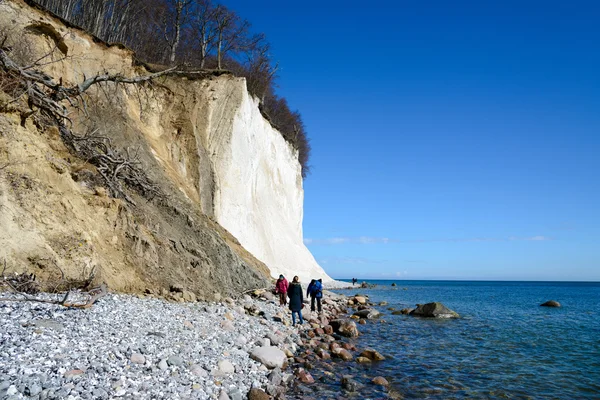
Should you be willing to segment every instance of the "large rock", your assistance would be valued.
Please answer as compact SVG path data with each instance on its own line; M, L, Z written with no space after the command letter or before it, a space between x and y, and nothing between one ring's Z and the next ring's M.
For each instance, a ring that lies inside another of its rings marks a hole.
M257 347L251 351L250 356L253 360L260 362L268 368L272 369L275 368L282 368L286 362L287 358L284 352L276 347L272 346L265 346L263 347Z
M356 312L353 315L366 319L372 319L377 318L381 316L381 313L375 309L371 308L367 308Z
M364 296L356 296L353 298L353 302L357 304L366 304L367 300Z
M342 336L349 337L358 337L359 333L355 322L349 320L343 319L339 319L329 322L335 332Z
M381 361L385 360L385 357L378 352L378 351L371 349L367 349L360 353L360 357L365 357L372 361Z
M448 308L439 302L432 302L434 303L421 304L417 304L417 308L409 313L413 316L432 318L458 318L459 314Z
M345 361L351 361L353 358L352 354L347 350L343 348L336 348L332 352L334 356L341 359Z
M561 304L558 302L553 300L549 300L539 306L550 307L561 307Z
M262 390L257 388L252 388L248 394L248 399L251 400L269 400L270 396Z

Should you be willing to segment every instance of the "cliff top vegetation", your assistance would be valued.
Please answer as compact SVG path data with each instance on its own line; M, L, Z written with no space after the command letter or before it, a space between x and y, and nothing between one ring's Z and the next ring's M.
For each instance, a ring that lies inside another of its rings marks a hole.
M263 34L253 33L249 22L228 8L211 0L31 0L61 18L83 29L108 43L121 43L134 50L139 61L166 67L176 65L191 69L227 70L238 76L246 77L249 92L259 99L261 112L299 153L299 159L302 169L302 176L306 177L309 172L310 145L300 113L291 109L285 99L276 94L278 64L272 58L270 45Z

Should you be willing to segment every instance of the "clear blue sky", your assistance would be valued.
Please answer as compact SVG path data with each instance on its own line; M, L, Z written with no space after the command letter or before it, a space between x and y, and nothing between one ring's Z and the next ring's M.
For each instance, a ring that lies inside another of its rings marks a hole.
M312 173L305 182L304 240L327 273L337 278L430 279L600 280L600 1L332 1L228 0L223 2L251 21L255 30L265 32L281 65L280 93L303 115L312 144Z

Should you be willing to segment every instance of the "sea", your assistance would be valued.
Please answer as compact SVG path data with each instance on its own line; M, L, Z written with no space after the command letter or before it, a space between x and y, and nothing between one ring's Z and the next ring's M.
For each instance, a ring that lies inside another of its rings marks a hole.
M382 376L390 380L392 390L407 399L600 399L600 283L566 282L419 281L366 281L377 286L367 289L336 290L344 295L366 294L373 303L387 302L387 305L374 307L384 313L385 323L369 321L368 325L358 325L362 335L355 341L358 348L372 347L388 358L371 366L355 365L349 370L368 390L370 377ZM461 315L458 319L427 319L401 315L391 315L390 307L400 309L435 301L441 302ZM561 308L540 307L540 303L553 299L561 303ZM363 398L369 397L368 391L363 394ZM338 392L339 388L328 388ZM330 382L334 387L338 382Z

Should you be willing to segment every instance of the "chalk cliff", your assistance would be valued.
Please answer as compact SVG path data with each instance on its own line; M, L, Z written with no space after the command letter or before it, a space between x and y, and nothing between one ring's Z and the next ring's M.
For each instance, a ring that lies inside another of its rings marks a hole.
M181 285L207 298L219 293L228 294L266 283L266 277L299 275L304 282L311 277L331 280L314 259L302 241L303 195L301 169L296 152L260 113L257 100L248 95L244 79L225 74L218 76L182 76L162 77L149 85L101 84L87 92L83 106L69 108L73 132L107 136L118 150L129 150L154 182L158 183L165 196L158 200L141 199L134 192L135 206L107 196L93 166L75 156L62 142L57 130L40 122L26 105L26 96L16 101L0 86L0 171L0 257L16 269L51 275L58 267L69 275L81 274L83 268L97 267L100 277L116 289L132 291ZM7 39L11 54L25 64L46 55L39 68L64 85L78 84L86 77L107 73L130 77L147 75L150 71L136 63L132 52L117 45L108 45L21 0L0 1L0 30Z

